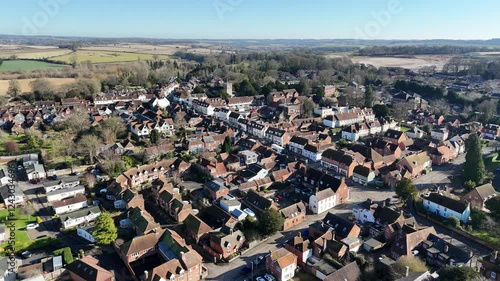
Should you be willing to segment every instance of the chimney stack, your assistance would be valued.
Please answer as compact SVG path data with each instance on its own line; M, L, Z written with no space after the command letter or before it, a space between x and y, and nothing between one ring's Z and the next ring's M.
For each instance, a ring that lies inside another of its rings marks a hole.
M449 247L446 243L444 246L444 253L447 253L449 249Z
M321 238L323 239L323 252L326 251L327 245L327 241L325 237Z
M498 255L498 251L494 251L491 256L491 260L492 262L496 262Z
M148 274L149 275L147 270L145 270L144 273L144 280L148 280L148 276L149 278Z
M406 278L409 274L409 266L404 267L406 268L405 275Z

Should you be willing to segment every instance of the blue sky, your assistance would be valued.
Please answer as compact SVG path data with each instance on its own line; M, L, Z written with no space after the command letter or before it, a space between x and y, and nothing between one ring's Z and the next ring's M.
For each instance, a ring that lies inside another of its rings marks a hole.
M337 0L1 0L0 34L95 36L104 37L138 37L200 39L246 39L250 38L265 39L327 39L346 38L371 39L487 39L500 37L500 23L498 12L500 8L500 0L345 0L341 1Z

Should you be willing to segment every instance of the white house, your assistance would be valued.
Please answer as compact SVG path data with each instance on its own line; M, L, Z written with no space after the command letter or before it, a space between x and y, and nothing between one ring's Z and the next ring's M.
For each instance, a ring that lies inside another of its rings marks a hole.
M56 215L59 215L65 213L71 212L88 207L87 203L87 199L85 195L81 194L79 194L74 197L68 198L61 200L49 202L51 203Z
M416 127L413 127L413 128L405 132L408 138L422 138L424 135L424 131Z
M205 115L211 116L214 115L214 110L215 108L211 105L203 101L199 100L193 100L192 102L193 110L200 114Z
M369 135L370 133L370 129L365 122L361 122L363 123L356 123L348 126L343 129L341 133L342 138L352 141L357 141L360 137L364 137Z
M41 179L47 178L46 177L47 175L44 166L41 164L31 164L25 167L25 171L27 175L28 180Z
M316 194L311 195L309 199L309 209L315 214L320 214L332 208L336 205L336 193L330 188L326 188L326 189L316 192Z
M74 187L79 185L80 181L79 177L75 176L71 176L73 177L66 177L59 180L44 181L42 184L45 191L47 193L57 190L65 189Z
M321 118L325 118L326 117L334 114L334 112L333 108L329 107L317 107L319 108L314 108L313 113L320 116Z
M359 165L354 168L352 177L353 181L360 184L365 185L371 182L375 179L376 175L375 176L375 171L367 167L360 165Z
M83 185L80 185L69 188L68 188L56 190L46 193L47 199L50 202L55 201L59 201L63 199L76 196L79 194L85 194L85 189Z
M290 150L295 153L301 155L303 155L303 151L305 146L309 143L308 139L301 137L297 136L293 136L290 140L288 146L289 150Z
M431 131L431 138L432 138L439 141L444 141L448 138L448 134L449 134L447 129L445 128L438 128L440 129L435 129Z
M97 206L92 206L92 207L79 210L69 213L64 214L59 217L60 220L62 225L65 229L80 225L81 224L88 223L95 220L101 213L100 208Z
M150 101L152 105L152 106L157 107L162 109L167 108L170 104L170 103L166 97L158 98L155 97Z
M0 193L3 199L4 203L6 207L11 206L24 205L24 196L22 191L19 187L18 185L13 185L7 184L9 185L5 185L0 188Z
M225 122L228 122L229 120L229 115L232 112L225 108L217 108L214 113L214 115L216 118Z
M265 178L268 174L268 171L261 166L257 164L251 164L241 172L240 176L244 179L245 182L254 181Z
M2 242L6 240L6 231L5 224L1 223L3 224L0 224L0 242Z
M78 228L77 229L77 235L88 241L92 243L95 243L95 239L92 235L92 231L94 228L94 226L86 226L88 227Z
M2 186L8 184L10 182L11 178L9 175L8 170L4 168L5 169L0 169L0 183Z
M234 210L239 209L241 208L241 204L238 200L234 199L222 199L224 200L220 200L220 207L224 210L229 213L232 213Z
M462 202L445 196L438 193L432 193L423 195L423 204L424 208L428 211L444 218L454 217L458 218L461 222L466 223L468 222L471 214L470 203L466 202Z

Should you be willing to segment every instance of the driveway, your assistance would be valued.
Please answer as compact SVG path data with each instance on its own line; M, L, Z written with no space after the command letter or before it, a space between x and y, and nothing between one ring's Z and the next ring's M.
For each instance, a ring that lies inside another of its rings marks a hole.
M308 215L304 222L287 231L279 232L253 248L229 264L225 263L218 264L208 263L203 264L208 268L208 275L206 280L233 281L238 281L252 276L250 272L247 276L241 276L241 271L245 265L249 264L259 256L275 250L286 241L295 236L297 232L307 229L309 225L318 220L322 220L328 212L317 215ZM380 201L395 195L393 191L363 187L350 187L350 199L345 203L334 208L328 211L346 218L351 214L353 206L365 201L369 198L375 201ZM258 267L265 266L265 265L263 263ZM254 267L254 272L259 270Z

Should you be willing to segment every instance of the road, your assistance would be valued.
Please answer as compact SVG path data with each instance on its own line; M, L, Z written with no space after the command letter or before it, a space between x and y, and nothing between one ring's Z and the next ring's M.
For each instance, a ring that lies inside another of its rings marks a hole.
M413 181L419 190L423 190L432 186L437 185L441 186L443 185L450 184L452 176L460 175L462 165L465 161L465 154L461 154L450 163L444 164L440 166L433 166L433 171L425 175L419 177ZM482 149L483 155L487 155L495 151L495 146L488 146Z
M325 217L328 212L317 215L309 215L304 222L287 231L280 232L272 236L265 241L251 249L235 260L230 263L224 263L216 265L212 263L203 264L207 267L209 274L206 280L231 281L237 281L241 280L245 277L251 277L251 273L246 276L241 276L241 271L244 266L249 264L261 255L277 249L277 246L282 244L296 235L298 231L304 230L312 223ZM361 187L351 187L350 192L350 197L349 201L330 210L330 212L346 217L351 214L353 206L365 201L369 198L375 201L380 201L395 195L394 192L386 190L379 190L371 188ZM258 268L253 269L257 271L261 268L265 267L265 263L261 263Z

